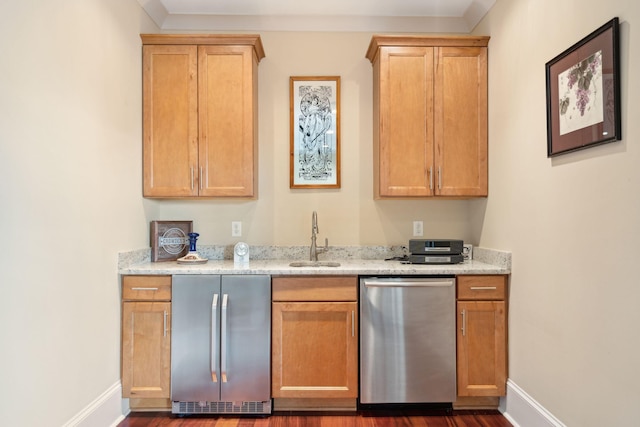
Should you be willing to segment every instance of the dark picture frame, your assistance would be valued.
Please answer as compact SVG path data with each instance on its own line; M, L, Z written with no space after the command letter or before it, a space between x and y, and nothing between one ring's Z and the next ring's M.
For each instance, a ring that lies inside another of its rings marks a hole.
M290 188L320 189L325 188L340 188L340 76L322 76L314 77L290 76Z
M174 261L186 255L189 250L189 239L188 234L193 231L193 221L163 221L153 220L150 224L151 262Z
M606 143L621 140L620 65L619 48L619 21L617 16L548 62L546 64L547 136L547 158Z

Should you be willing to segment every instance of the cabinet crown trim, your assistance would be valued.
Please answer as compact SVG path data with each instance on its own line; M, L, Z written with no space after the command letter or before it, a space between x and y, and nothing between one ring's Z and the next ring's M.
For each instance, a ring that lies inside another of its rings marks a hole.
M417 35L413 36L409 35L373 35L366 54L366 58L375 63L379 48L387 46L392 47L441 47L445 46L460 47L484 47L488 46L490 36L421 36Z
M139 34L144 45L237 45L241 45L252 46L258 62L265 57L265 54L260 35L254 34Z

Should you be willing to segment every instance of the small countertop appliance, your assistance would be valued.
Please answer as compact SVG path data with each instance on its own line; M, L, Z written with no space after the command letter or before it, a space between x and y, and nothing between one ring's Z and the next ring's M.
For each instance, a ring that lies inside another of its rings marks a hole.
M463 250L463 240L439 239L411 239L409 242L409 250L411 254L409 258L410 263L415 264L456 264L464 261Z

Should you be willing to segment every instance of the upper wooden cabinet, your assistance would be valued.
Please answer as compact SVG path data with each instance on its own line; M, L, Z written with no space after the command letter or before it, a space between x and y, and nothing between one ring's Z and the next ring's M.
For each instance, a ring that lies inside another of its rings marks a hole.
M373 36L366 56L373 63L374 159L374 198L413 197L486 197L488 191L487 142L487 48L489 37Z
M264 54L260 37L256 35L182 35L143 34L143 160L143 196L148 197L170 198L203 197L257 197L257 67Z

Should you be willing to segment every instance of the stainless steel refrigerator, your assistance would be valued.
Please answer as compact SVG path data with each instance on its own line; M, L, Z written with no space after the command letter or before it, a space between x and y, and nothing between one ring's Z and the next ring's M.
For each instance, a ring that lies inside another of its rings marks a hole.
M270 377L271 282L269 275L174 275L172 282L172 323L171 382L172 414L218 414L222 413L253 414L271 414Z

